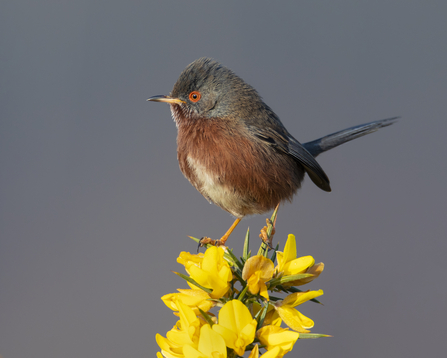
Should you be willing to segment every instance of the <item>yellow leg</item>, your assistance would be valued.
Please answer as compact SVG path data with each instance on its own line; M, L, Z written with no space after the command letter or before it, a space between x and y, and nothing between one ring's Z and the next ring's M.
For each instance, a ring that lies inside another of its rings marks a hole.
M219 246L224 245L230 235L239 223L242 220L239 218L237 218L232 225L227 231L224 236L222 236L220 240L216 240L220 243L219 244L215 243L218 244L215 246Z
M227 231L224 236L220 237L222 238L218 240L213 240L209 238L205 237L203 237L200 241L200 246L205 246L203 245L210 244L216 246L223 246L227 240L228 238L239 223L242 220L239 218L237 218L232 225Z

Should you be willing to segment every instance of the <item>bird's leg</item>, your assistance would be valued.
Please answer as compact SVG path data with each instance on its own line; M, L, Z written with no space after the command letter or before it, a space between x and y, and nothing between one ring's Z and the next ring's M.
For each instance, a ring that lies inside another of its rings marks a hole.
M225 245L225 243L230 235L242 219L238 218L237 218L232 225L227 231L224 236L220 237L222 238L218 240L211 240L213 239L206 237L202 237L204 238L200 239L199 247L205 246L206 244L210 244L216 246L221 246Z
M273 222L268 218L267 217L266 222L267 226L264 226L261 230L261 232L259 236L263 242L267 245L269 249L273 249L273 244L272 246L273 241L273 237L275 233L275 223L271 223ZM268 234L269 230L271 230L270 235Z

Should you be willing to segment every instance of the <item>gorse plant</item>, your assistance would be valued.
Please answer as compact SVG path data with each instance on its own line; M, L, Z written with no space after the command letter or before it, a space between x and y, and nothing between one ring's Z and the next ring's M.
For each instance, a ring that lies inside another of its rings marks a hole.
M308 301L319 302L316 298L323 294L323 290L307 291L296 288L309 283L318 277L325 267L323 263L316 264L312 256L297 257L295 235L289 235L283 251L274 250L269 258L267 245L263 243L257 255L251 256L249 249L249 231L247 231L242 257L238 258L226 247L208 246L205 253L193 254L182 251L176 262L183 264L188 275L176 274L185 279L191 289L178 289L178 293L168 294L162 297L163 302L170 308L179 319L172 329L166 334L166 338L157 333L156 340L162 352L157 352L157 357L176 358L205 358L240 357L250 351L249 358L258 358L261 349L266 350L262 358L282 357L291 350L298 339L328 337L328 335L312 333L308 330L315 326L313 321L298 311L296 307ZM262 229L267 239L271 237L273 226ZM274 222L276 215L276 209L270 221ZM214 310L219 310L215 315Z

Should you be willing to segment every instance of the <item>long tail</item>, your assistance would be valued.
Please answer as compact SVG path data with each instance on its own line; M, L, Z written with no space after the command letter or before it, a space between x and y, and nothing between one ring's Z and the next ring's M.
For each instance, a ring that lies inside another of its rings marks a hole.
M360 137L374 132L381 128L388 126L394 123L399 117L395 117L386 119L375 121L360 125L354 126L349 128L323 137L310 142L304 143L303 146L315 157L316 157L323 152L338 146L344 143Z

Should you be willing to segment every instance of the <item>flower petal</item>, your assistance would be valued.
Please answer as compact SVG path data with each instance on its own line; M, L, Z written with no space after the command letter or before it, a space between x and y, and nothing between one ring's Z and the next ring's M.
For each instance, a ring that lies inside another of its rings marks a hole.
M168 308L174 311L179 311L175 301L179 301L193 309L193 310L196 315L200 314L198 308L206 312L212 308L216 304L210 300L210 295L203 290L193 289L178 289L179 293L174 293L165 295L161 297L161 298Z
M257 343L252 350L248 358L259 358L259 349Z
M318 277L323 272L324 268L324 263L320 262L322 263L315 264L307 269L306 273L309 273L314 275L315 276L304 278L299 280L293 281L288 283L288 285L298 286L306 284L312 281Z
M228 347L233 349L238 355L243 355L245 351L245 347L254 341L255 334L257 323L256 319L253 319L247 307L240 300L231 300L222 307L219 314L218 324L212 326L214 330L223 336Z
M307 269L313 265L314 265L315 261L313 257L311 256L303 256L303 257L293 259L293 260L289 261L284 265L283 269L284 275L293 275L306 272Z
M216 353L223 357L227 357L227 351L224 339L207 324L201 327L199 342L198 346L198 350L203 353L208 357L212 357L216 356L215 352Z
M279 346L277 346L269 350L262 355L261 358L278 358L283 357L283 355L287 352L283 352Z
M261 343L266 346L266 350L271 350L277 347L281 348L281 354L284 354L292 350L294 344L299 337L299 333L286 329L276 326L269 325L263 327L257 331L257 335Z
M188 271L191 265L199 266L203 260L204 254L202 253L196 254L192 254L188 252L181 252L178 258L177 257L177 262L185 266L186 271Z
M183 347L183 351L184 357L193 358L207 358L207 357L196 349L189 345L186 345Z
M290 294L284 299L284 300L277 303L276 306L288 306L295 307L307 301L317 297L323 295L323 290L319 289L321 290L315 291L298 292Z
M218 324L214 324L216 325L213 325L212 329L221 336L222 336L225 342L228 347L232 348L236 346L236 342L238 338L237 334L233 331L229 329Z
M253 319L248 309L241 301L237 300L231 300L224 305L221 309L219 313L219 324L235 332L240 332L246 325L250 324Z
M242 279L246 280L252 275L256 272L260 272L260 277L266 280L268 280L272 277L274 269L274 265L271 260L261 255L255 255L257 256L250 257L245 263L242 274Z
M309 318L300 313L299 311L293 308L285 306L287 307L281 307L277 308L278 313L281 318L287 326L296 331L302 333L306 333L310 331L306 329L314 327L314 322Z
M182 346L176 345L175 343L171 342L166 338L160 335L161 334L156 334L156 341L160 348L164 357L171 358L183 358L184 356L182 352Z
M266 284L264 282L260 282L259 285L259 293L260 295L268 300L269 300L268 290Z
M297 257L296 244L296 240L294 235L293 234L289 234L285 246L283 255L284 262L286 263L296 258Z

